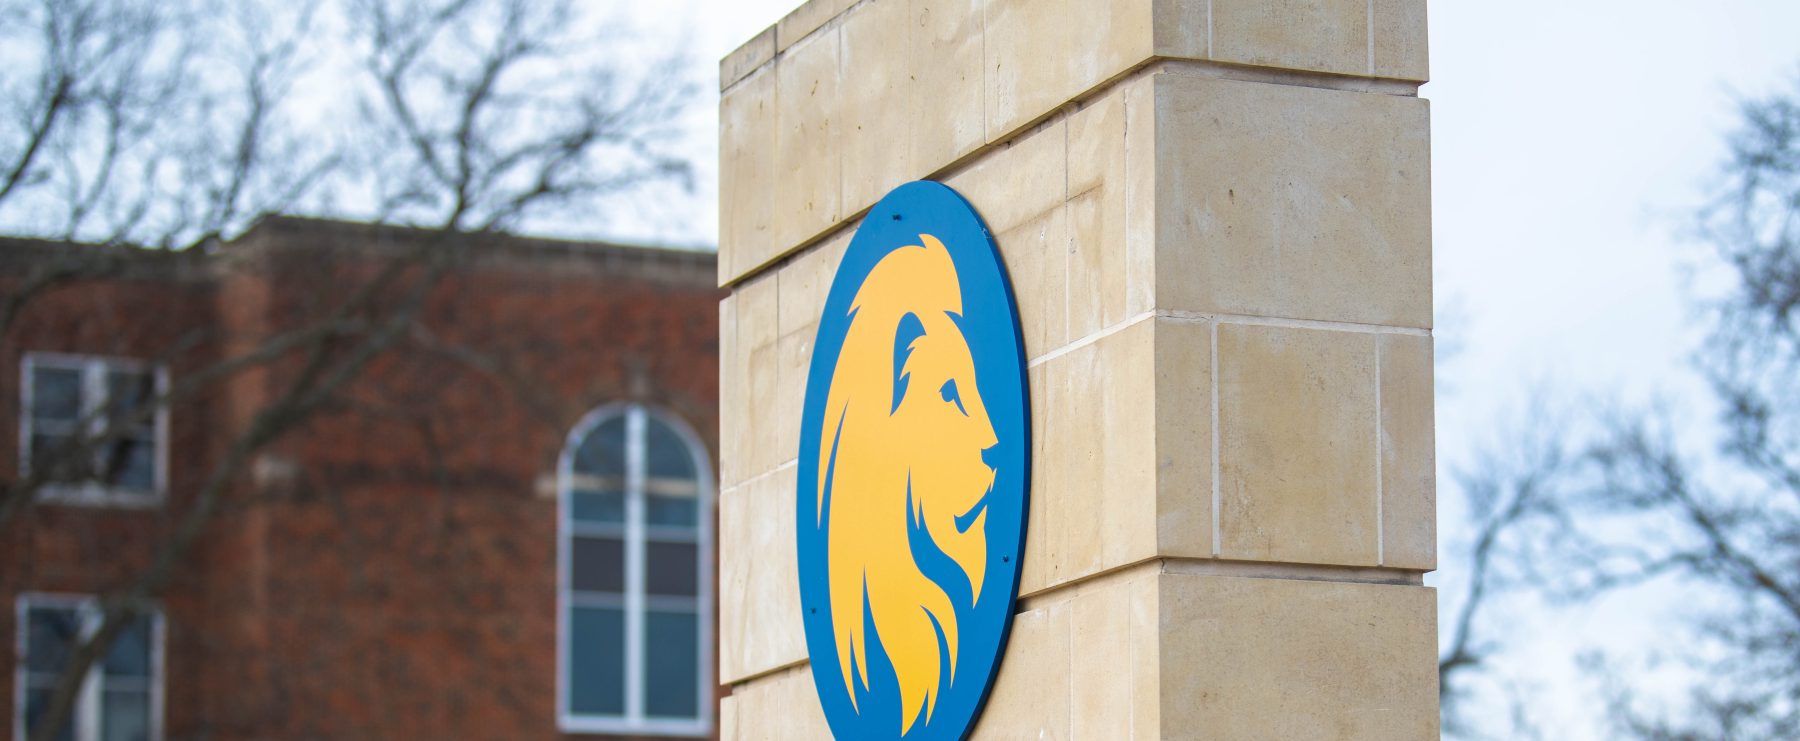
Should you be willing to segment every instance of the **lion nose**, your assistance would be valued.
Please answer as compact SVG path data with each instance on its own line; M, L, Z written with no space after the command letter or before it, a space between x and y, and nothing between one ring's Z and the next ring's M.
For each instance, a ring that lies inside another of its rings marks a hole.
M997 470L999 466L998 460L1000 447L997 441L981 450L981 457L984 464L988 466L991 470Z

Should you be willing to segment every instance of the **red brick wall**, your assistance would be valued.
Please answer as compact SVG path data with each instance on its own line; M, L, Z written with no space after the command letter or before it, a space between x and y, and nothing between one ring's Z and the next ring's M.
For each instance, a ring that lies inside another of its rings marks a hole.
M601 404L632 399L660 407L700 433L717 460L717 299L710 258L615 250L601 254L548 243L527 243L519 249L493 250L450 271L433 291L408 341L380 358L334 405L261 454L200 542L180 583L168 595L167 731L170 738L198 736L220 739L405 738L507 739L556 737L555 467L565 434L583 414ZM153 357L184 331L207 329L208 343L170 371L177 381L188 364L245 350L335 304L391 258L359 249L368 229L290 220L226 248L210 283L109 282L57 293L53 303L37 304L6 339L7 368L0 370L0 440L16 446L19 352L41 348L88 353L139 335L121 354ZM25 590L99 591L140 563L170 512L121 512L42 506L0 536L0 598ZM235 432L291 379L299 359L289 358L172 411L175 490L191 489ZM11 720L11 674L0 680L0 705ZM482 358L485 371L451 356ZM0 630L15 635L7 609Z

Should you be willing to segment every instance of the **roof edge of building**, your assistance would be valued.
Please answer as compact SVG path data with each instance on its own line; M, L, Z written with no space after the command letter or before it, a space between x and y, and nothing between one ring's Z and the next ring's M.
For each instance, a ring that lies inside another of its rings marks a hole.
M0 235L0 266L27 267L56 264L104 266L109 258L131 258L121 265L125 276L200 279L215 277L218 270L259 258L328 252L348 256L378 256L384 253L401 254L447 234L433 229L277 214L259 220L238 237L213 248L168 249ZM716 285L716 252L704 249L561 239L500 233L455 233L448 235L471 247L470 258L475 265L526 270L584 267L610 277L633 278L712 288Z

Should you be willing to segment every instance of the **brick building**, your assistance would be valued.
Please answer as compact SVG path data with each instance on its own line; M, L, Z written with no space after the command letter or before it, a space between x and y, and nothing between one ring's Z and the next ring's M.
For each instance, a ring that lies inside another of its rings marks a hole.
M562 735L715 737L713 488L717 445L718 313L714 255L691 251L497 237L466 241L398 342L296 429L255 453L230 484L149 617L126 629L82 689L66 739L546 738ZM132 583L194 509L195 497L241 436L303 369L305 358L286 353L208 381L223 360L267 350L348 298L400 255L441 234L279 217L210 252L128 254L107 277L52 288L26 303L0 340L0 443L19 452L0 457L0 481L18 482L36 466L53 480L0 523L0 627L9 671L0 672L0 705L16 739L49 695L71 638L93 629L93 598ZM26 279L72 254L106 257L105 249L0 240L0 295L13 297ZM139 419L77 465L50 455L101 417L162 393L174 394L166 409ZM411 268L397 273L395 294L420 280Z

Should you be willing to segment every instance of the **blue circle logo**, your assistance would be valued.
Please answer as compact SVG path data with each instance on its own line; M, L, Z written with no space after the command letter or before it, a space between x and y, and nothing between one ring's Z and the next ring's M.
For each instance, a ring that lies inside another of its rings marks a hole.
M871 209L849 246L828 294L810 366L798 454L797 527L800 594L813 675L826 718L839 739L963 739L972 728L996 674L1014 610L1026 526L1030 433L1025 360L1015 301L993 240L974 209L951 188L923 180L898 187Z

